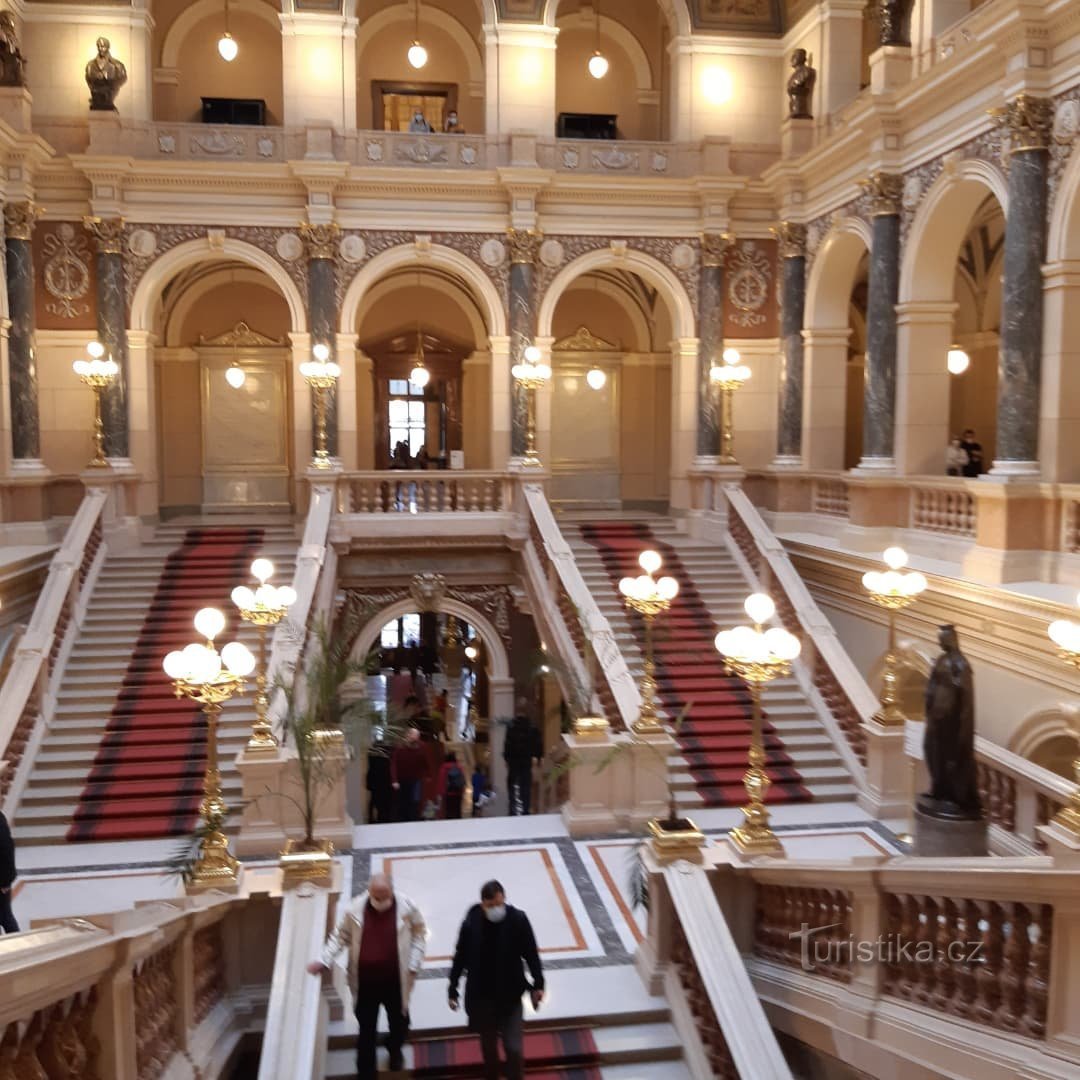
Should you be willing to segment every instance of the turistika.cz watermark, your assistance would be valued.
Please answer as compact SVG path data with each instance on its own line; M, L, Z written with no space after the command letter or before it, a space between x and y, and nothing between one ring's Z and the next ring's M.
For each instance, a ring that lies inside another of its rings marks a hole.
M789 932L789 939L800 941L801 966L804 971L814 971L817 967L846 966L853 964L979 964L983 962L984 942L957 940L943 943L927 940L913 940L897 934L880 934L876 939L860 940L851 935L846 938L828 937L828 932L840 927L839 923L816 927L803 923L800 931Z

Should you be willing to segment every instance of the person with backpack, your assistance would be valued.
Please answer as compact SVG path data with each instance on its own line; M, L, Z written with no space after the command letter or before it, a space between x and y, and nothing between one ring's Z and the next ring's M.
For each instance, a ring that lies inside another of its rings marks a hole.
M438 793L443 810L443 818L448 819L461 819L462 801L466 786L466 779L464 771L458 762L455 752L451 751L446 754L444 763L439 772Z

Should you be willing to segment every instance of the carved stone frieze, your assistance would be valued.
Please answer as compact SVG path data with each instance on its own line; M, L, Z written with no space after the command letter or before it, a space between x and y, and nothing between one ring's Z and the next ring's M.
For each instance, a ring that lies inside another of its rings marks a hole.
M414 575L409 586L409 592L421 612L437 612L441 609L443 601L447 591L445 578L440 573L429 572Z
M1049 149L1048 178L1048 220L1052 220L1054 209L1065 169L1080 142L1080 85L1066 91L1054 99L1054 116L1053 137Z

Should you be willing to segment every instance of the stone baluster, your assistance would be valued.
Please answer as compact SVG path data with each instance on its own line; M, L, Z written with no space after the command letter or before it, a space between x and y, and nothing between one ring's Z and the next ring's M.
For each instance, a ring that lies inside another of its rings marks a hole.
M961 1018L972 1018L974 1011L974 1005L977 994L976 965L971 961L971 943L981 939L979 925L980 915L977 903L966 899L962 904L962 913L956 939L965 942L965 956L963 962L958 965L956 976L956 993L953 1000L952 1011Z
M806 272L806 226L784 220L773 230L778 239L781 262L781 344L778 410L778 436L775 466L799 467L802 463L803 392L804 384L804 344L802 334L804 319Z
M981 945L982 964L976 974L976 998L972 1017L983 1024L993 1024L1001 999L1001 986L1000 979L1004 939L1003 916L1000 906L993 902L980 902L979 906L981 915L982 936Z
M871 197L872 237L868 286L866 375L864 397L863 454L859 469L891 471L894 467L894 452L897 352L897 304L899 291L900 247L900 221L902 177L878 170L864 183Z
M306 248L308 277L308 307L309 329L312 346L322 343L330 349L330 360L336 360L337 342L336 261L340 228L336 223L314 224L301 223L300 234ZM326 391L326 416L327 450L332 459L339 458L338 390L336 386ZM312 405L312 432L316 425L313 400Z
M34 349L35 305L31 238L36 216L34 204L29 201L5 204L4 217L6 245L6 276L10 322L8 334L8 351L13 471L43 471L40 457L40 429L37 376Z
M126 463L130 457L129 416L128 412L129 370L127 331L125 274L123 252L123 218L86 217L83 223L96 241L97 302L97 338L119 368L117 376L103 394L102 407L106 457Z
M535 267L543 234L536 229L510 228L507 234L511 255L509 309L510 350L509 363L511 367L524 361L524 352L533 342L535 335ZM511 457L517 459L523 458L526 453L528 413L528 392L517 380L511 379Z
M1033 475L1039 472L1038 447L1042 344L1044 311L1042 267L1046 250L1048 151L1053 123L1053 104L1047 99L1023 93L998 114L1008 134L1008 212L1005 231L999 364L996 456L991 472L1000 475Z
M1011 915L1003 959L1001 1002L997 1011L996 1023L1007 1030L1016 1031L1020 1029L1024 1020L1030 953L1029 928L1031 924L1031 914L1026 904L1021 902L1015 902L1010 905Z
M697 429L697 456L712 464L718 460L721 452L721 434L715 394L712 389L710 370L713 365L720 363L723 350L724 275L723 271L724 255L733 240L729 234L712 232L702 235L702 256L699 290L699 345L697 391L698 418Z
M1043 1038L1046 1033L1046 1018L1049 988L1049 974L1051 951L1051 930L1053 918L1053 908L1049 905L1039 905L1029 956L1027 978L1027 990L1023 1015L1021 1021L1021 1030L1030 1037Z

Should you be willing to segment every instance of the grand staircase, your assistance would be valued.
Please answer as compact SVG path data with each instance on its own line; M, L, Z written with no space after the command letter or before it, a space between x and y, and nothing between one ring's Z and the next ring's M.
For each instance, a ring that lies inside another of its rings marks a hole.
M727 548L686 538L668 518L605 517L589 520L563 518L561 528L587 585L614 632L630 672L639 680L644 670L644 658L640 619L627 613L618 590L619 577L641 573L635 560L641 551L653 547L665 558L662 572L677 578L681 591L670 611L657 619L655 636L661 716L671 721L685 712L677 736L680 752L669 761L680 807L739 805L746 800L741 781L746 765L750 726L749 696L740 682L726 676L712 640L718 630L748 621L741 605L752 589ZM855 799L856 789L832 741L795 678L774 681L763 693L767 769L773 782L769 802L846 801Z
M21 845L59 843L69 840L108 840L149 838L188 832L200 798L206 739L195 708L174 700L160 664L165 652L197 639L191 621L199 606L219 607L228 619L222 642L237 639L256 649L255 630L242 624L229 598L232 587L248 581L250 561L261 554L274 560L276 584L292 578L297 543L292 522L250 525L213 519L205 522L160 525L153 539L136 550L108 556L96 583L84 622L61 678L52 725L44 737L14 819ZM253 709L251 693L233 699L222 714L218 737L226 802L236 806L240 780L231 764L249 733Z

